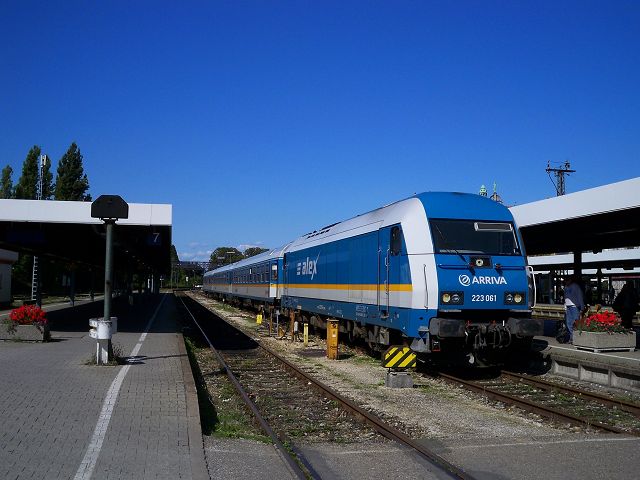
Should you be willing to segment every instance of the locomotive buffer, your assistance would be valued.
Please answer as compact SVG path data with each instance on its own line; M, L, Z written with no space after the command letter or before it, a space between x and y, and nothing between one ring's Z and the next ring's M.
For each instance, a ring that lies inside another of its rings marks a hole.
M396 346L392 346L385 351L382 356L382 366L389 369L385 381L385 386L392 388L413 388L413 379L405 369L415 368L417 364L417 355L408 347Z

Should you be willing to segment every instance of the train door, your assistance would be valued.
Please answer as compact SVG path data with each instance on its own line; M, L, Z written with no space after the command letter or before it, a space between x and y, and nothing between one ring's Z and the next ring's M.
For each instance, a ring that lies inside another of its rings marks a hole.
M402 252L402 231L399 225L386 227L379 230L378 269L378 303L380 318L385 319L389 317L392 304L391 299L391 294L394 284L398 280L400 264L400 255Z
M287 296L289 292L289 287L288 260L286 256L283 258L282 275L282 280L281 278L282 286L282 294L283 296Z
M268 263L268 273L269 277L268 281L270 286L270 296L273 298L278 298L281 296L282 292L280 285L282 281L278 274L278 267L279 269L278 261Z

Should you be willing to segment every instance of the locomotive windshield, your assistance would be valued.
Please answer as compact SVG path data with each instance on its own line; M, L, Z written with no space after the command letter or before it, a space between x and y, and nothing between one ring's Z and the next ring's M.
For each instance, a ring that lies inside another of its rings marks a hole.
M498 222L465 220L431 219L430 224L436 253L471 254L502 255L521 255L513 224L509 222Z

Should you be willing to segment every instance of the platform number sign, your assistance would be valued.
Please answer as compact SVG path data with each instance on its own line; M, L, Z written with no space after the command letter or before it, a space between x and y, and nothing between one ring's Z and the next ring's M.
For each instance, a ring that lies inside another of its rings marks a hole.
M162 244L162 240L161 235L160 233L152 233L147 236L147 244L150 246L159 246Z

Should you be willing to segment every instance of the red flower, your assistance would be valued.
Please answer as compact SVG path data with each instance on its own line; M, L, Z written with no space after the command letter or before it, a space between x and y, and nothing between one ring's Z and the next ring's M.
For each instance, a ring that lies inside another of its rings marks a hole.
M47 324L46 314L41 308L35 305L24 305L11 311L9 317L10 321L17 325L27 325L36 324L42 326Z
M593 314L587 317L580 319L576 324L576 329L581 330L595 332L607 332L609 333L624 332L628 330L622 327L620 318L613 312L607 311L602 312Z

